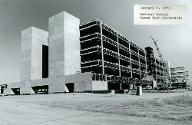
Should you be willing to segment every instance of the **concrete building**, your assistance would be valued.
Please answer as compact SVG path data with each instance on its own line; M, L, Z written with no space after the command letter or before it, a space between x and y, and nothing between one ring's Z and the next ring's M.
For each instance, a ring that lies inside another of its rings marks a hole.
M184 68L186 67L183 66L179 67L174 67L170 69L171 73L171 76L172 86L178 88L186 88L189 82L189 72Z
M97 19L86 23L85 23L80 26L80 30L81 36L80 38L81 42L81 71L84 72L90 72L94 73L98 75L104 75L106 78L108 82L108 89L119 89L123 88L124 89L128 88L128 84L121 84L117 82L114 83L115 79L119 77L120 78L135 78L140 79L144 77L146 73L146 58L145 51L136 45L132 42L128 40L122 35L112 28L107 25L101 21ZM103 76L99 78L103 79Z
M163 85L163 83L167 82L165 81L166 79L166 70L167 70L166 66L166 62L162 62L162 61L156 58L155 59L153 48L149 47L146 47L145 49L146 53L147 67L147 69L148 75L153 76L154 80L157 81L157 82L159 86Z
M118 32L101 21L97 19L87 23L80 24L80 19L66 12L62 12L49 18L49 31L47 32L34 27L30 27L23 31L22 30L21 51L22 56L21 63L21 81L17 83L12 83L7 86L7 94L20 94L43 93L73 92L100 91L130 89L130 84L133 84L134 80L141 80L148 74L152 73L157 81L162 81L163 64L154 57L153 53L149 53L147 49L142 49L126 38ZM150 58L154 62L149 63Z

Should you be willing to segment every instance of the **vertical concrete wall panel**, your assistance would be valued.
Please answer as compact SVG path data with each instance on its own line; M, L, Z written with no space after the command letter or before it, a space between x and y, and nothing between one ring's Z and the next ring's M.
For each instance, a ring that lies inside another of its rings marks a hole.
M48 32L44 31L40 29L38 29L34 27L32 27L32 57L31 72L31 80L41 79L42 77L42 45L48 45Z
M32 32L32 28L31 27L29 28L25 29L27 30L22 31L21 42L21 57L22 55L21 64L21 81L23 81L31 79L31 61L32 55L31 57L32 53L32 34L31 36Z
M80 33L79 29L80 21L79 19L65 12L65 14L64 19L65 17L64 26L64 37L66 42L64 43L65 59L65 64L64 62L65 68L65 75L75 74L78 71L80 71Z

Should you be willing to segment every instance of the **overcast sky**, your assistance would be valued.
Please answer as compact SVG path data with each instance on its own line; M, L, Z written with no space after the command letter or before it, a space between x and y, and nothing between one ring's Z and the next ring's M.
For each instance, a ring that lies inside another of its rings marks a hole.
M44 30L48 30L48 18L62 11L66 11L71 14L81 19L81 23L86 22L95 18L98 18L115 29L121 33L130 40L132 40L134 43L143 48L147 46L151 46L154 47L153 43L150 38L151 34L156 40L157 38L159 42L158 42L161 52L165 59L169 60L172 66L184 66L188 69L190 74L192 75L192 0L146 0L125 0L0 0L0 83L7 83L20 81L20 63L21 55L20 51L21 47L21 31L27 27L34 26L40 28ZM184 25L172 25L138 26L134 25L133 20L133 4L164 4L168 5L173 4L181 4L188 5L188 22Z

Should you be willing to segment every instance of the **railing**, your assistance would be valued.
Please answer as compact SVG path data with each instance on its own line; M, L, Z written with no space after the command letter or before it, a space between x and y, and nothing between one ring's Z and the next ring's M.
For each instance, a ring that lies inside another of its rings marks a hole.
M131 59L131 63L138 65L139 65L139 61L138 61Z
M112 29L105 24L102 24L102 28L115 35L117 35L117 33Z
M104 35L102 36L103 40L116 47L117 47L117 42L113 40L112 39L107 37Z
M109 68L115 69L119 69L118 64L117 63L113 63L106 61L104 61L104 66L108 67Z
M119 48L129 53L129 48L128 48L121 44L119 44Z
M91 60L93 61L89 61L81 62L81 68L85 68L98 65L102 65L102 61L100 60Z
M102 36L98 33L92 33L94 34L85 35L87 36L80 37L80 41L81 43L89 41L93 39L100 38ZM84 39L86 40L81 40ZM87 40L87 38L88 38L88 39Z
M132 50L130 50L131 54L132 54L138 57L138 53Z
M88 50L88 52L97 51L101 51L101 46L97 45L95 46L94 46L87 48L81 50L81 54L84 53L86 53Z
M135 68L132 69L133 73L138 74L140 73L140 70Z
M119 58L127 62L130 62L130 58L120 54L119 56L121 57Z
M109 55L118 59L118 54L117 53L110 50L106 48L104 48L103 51L103 53Z
M131 45L138 50L139 50L139 47L131 41L130 40L130 45Z
M145 56L145 51L144 50L140 48L139 50L139 54L143 56Z
M97 25L97 26L100 25L96 23L94 24L80 29L81 30L79 31L84 30Z
M80 29L85 28L83 27L88 27L85 25L89 25L90 26L91 25L98 24L99 26L100 22L98 19L95 19L90 22L86 22L80 25Z
M139 54L139 58L143 59L144 61L145 59L145 57L144 56Z
M145 69L146 65L144 64L140 63L140 67L144 67Z
M129 67L128 67L121 65L120 68L121 66L121 71L124 71L128 73L131 72L131 68Z
M122 39L123 40L128 42L129 45L129 41L126 39L128 38L126 38L120 34L118 34L118 38Z

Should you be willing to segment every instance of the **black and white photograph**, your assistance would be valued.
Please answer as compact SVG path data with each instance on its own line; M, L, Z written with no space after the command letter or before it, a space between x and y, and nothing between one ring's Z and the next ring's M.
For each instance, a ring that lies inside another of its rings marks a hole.
M192 125L192 0L0 0L0 125Z

